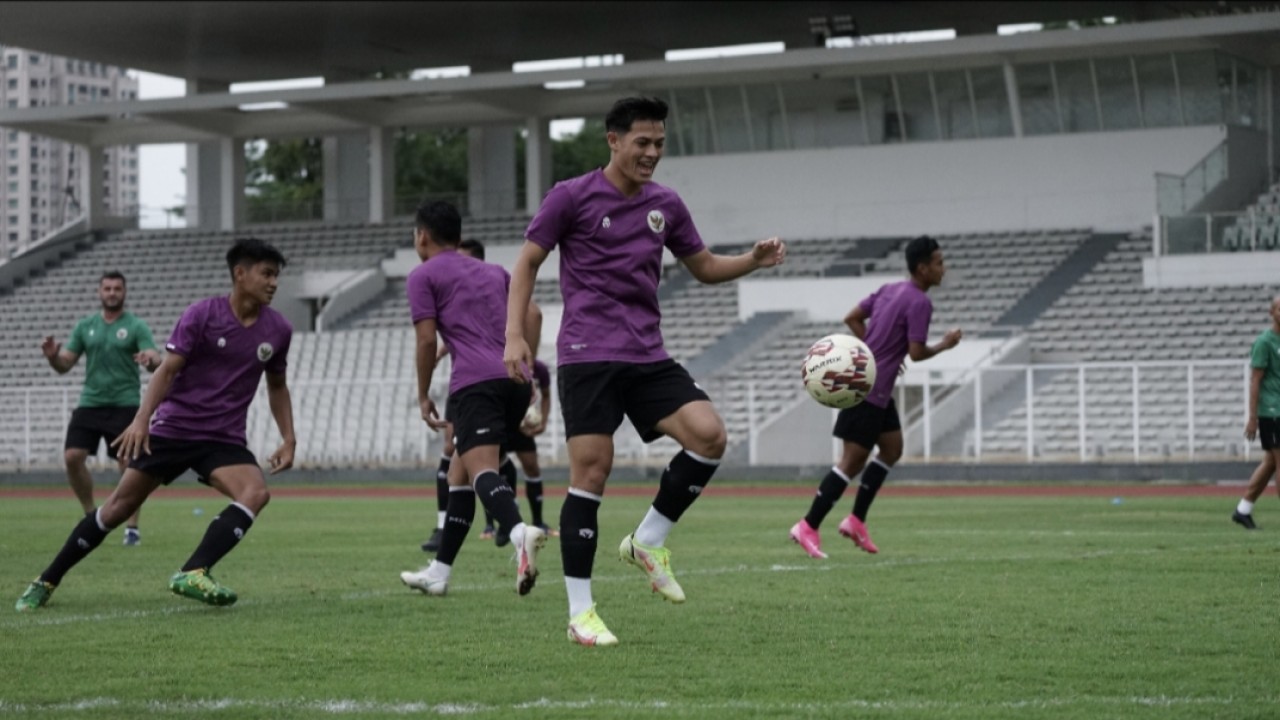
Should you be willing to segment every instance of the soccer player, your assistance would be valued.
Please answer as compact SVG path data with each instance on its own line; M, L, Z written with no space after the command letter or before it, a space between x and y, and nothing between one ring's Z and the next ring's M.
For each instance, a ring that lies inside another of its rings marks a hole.
M82 354L86 356L85 379L77 408L72 413L64 447L64 458L68 481L86 516L94 511L93 480L85 462L89 454L96 453L102 440L106 440L108 455L124 469L124 460L110 443L123 432L136 414L140 400L138 364L152 372L162 362L150 329L144 321L124 309L127 288L125 276L117 271L108 271L101 276L97 290L102 311L84 317L75 325L65 346L58 344L52 336L45 336L41 349L52 368L61 375L73 369ZM123 544L132 547L140 544L139 513L135 512L127 521Z
M550 392L551 388L550 372L546 364L539 360L534 360L533 377L536 390L531 406L536 406L538 423L522 423L519 431L509 445L509 449L515 453L525 475L526 495L530 506L532 523L554 538L560 534L546 525L543 518L543 486L535 437L545 432L551 406Z
M438 552L442 540L449 493L448 474L454 450L452 429L446 421L441 459L436 474L437 504L437 525L431 536L421 547L425 552ZM531 303L526 323L529 341L535 349L540 338L542 318L541 308L535 303ZM484 528L480 537L484 540L495 539L496 546L503 547L510 542L510 536L495 530L493 517L486 507ZM499 469L499 474L512 490L516 491L516 470L508 455L507 448L501 448L500 453L503 462ZM482 242L472 239L465 239L458 244L458 252L463 255L485 261L485 248ZM449 352L445 342L439 342L436 357L436 364ZM549 529L540 522L540 504L535 513L539 525L545 532Z
M1244 435L1250 441L1260 436L1264 457L1253 473L1248 487L1232 516L1232 520L1249 530L1257 529L1252 516L1253 504L1260 498L1276 471L1277 461L1280 457L1280 296L1274 296L1270 306L1271 326L1256 338L1251 349L1251 369L1248 414Z
M129 464L113 493L99 509L76 525L58 555L16 602L17 611L31 611L45 605L67 572L94 550L111 531L137 510L151 493L188 470L233 501L214 518L195 551L169 581L171 592L212 605L233 605L238 595L211 577L210 569L239 543L268 502L269 494L261 467L246 446L246 413L265 371L270 409L282 436L282 443L269 459L272 475L291 468L296 448L291 402L285 374L292 327L282 315L269 307L286 259L273 247L255 238L237 240L226 255L232 281L232 293L195 302L184 311L168 342L166 356L155 373L132 423L112 443Z
M933 306L926 292L941 284L945 271L944 256L935 239L923 235L909 242L904 253L911 279L885 285L853 307L844 320L849 329L869 346L879 369L874 386L862 403L839 412L832 434L843 441L842 457L822 479L808 514L791 528L790 537L812 557L825 559L817 529L855 476L862 473L852 513L839 524L837 531L868 553L879 552L865 526L867 512L893 465L901 458L903 443L900 420L892 393L898 374L890 369L899 368L907 355L917 363L957 346L963 334L959 328L949 330L936 346L926 345ZM871 451L878 447L878 453L866 468Z
M460 254L461 218L454 205L436 201L419 206L416 215L415 248L423 262L409 274L406 288L417 340L416 359L421 416L433 430L451 430L456 454L449 471L449 495L445 527L437 558L419 572L401 572L402 583L430 595L446 595L453 565L474 519L476 497L491 512L517 548L517 593L524 596L533 588L538 572L535 557L547 540L543 530L524 524L512 489L498 474L499 449L518 428L530 402L530 388L508 378L502 355L509 275L502 267ZM453 356L446 421L440 419L429 391L437 354L437 330Z
M653 590L671 602L682 603L686 596L673 575L665 542L671 529L711 480L728 443L723 422L704 391L665 350L660 329L661 315L657 296L664 246L702 283L723 283L784 262L785 246L777 237L757 242L750 251L736 256L715 255L706 248L684 203L674 191L651 181L664 152L667 105L658 99L632 97L616 101L605 119L610 158L608 166L554 185L531 223L514 269L507 316L505 361L509 375L519 381L532 356L519 321L530 301L538 269L554 248L559 247L564 312L558 339L558 386L570 461L570 487L560 515L561 548L569 606L568 639L587 646L618 643L595 610L590 582L598 539L597 515L614 457L613 435L626 415L646 442L668 434L682 446L663 473L654 503L634 532L622 538L620 557L644 571Z

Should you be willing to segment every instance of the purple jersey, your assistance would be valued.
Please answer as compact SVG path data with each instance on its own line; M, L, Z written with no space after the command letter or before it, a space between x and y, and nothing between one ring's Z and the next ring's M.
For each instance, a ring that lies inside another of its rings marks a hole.
M865 400L879 407L887 406L898 376L898 370L907 354L910 342L926 342L932 313L932 304L929 296L910 281L902 281L885 285L862 301L859 305L868 319L865 341L876 360L877 381Z
M507 303L510 276L502 267L447 250L436 255L416 268L409 274L406 287L413 324L426 319L435 319L439 333L453 358L449 391L452 395L461 389L480 382L508 377L503 360Z
M166 345L167 350L185 358L186 364L176 377L166 397L157 408L150 427L153 435L172 439L214 441L245 446L247 409L255 395L264 371L278 375L285 374L293 327L280 313L269 307L263 306L256 321L248 327L243 326L232 310L228 296L219 296L196 302L185 310Z
M636 196L627 198L607 180L602 169L556 184L548 193L526 232L526 238L547 251L560 247L560 278L564 309L557 345L559 365L603 361L646 363L668 359L660 331L661 316L657 296L664 245L679 259L694 255L705 248L686 207L675 192L654 182L644 183Z
M544 393L550 389L551 385L551 381L550 372L548 366L540 360L534 360L533 376L535 381Z

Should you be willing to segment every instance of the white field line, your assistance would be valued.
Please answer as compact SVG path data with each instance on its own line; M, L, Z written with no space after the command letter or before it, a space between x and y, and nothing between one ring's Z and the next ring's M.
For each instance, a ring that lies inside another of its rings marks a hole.
M696 568L678 571L679 578L748 573L845 571L852 570L885 570L931 564L1033 562L1059 562L1106 557L1137 556L1171 552L1200 552L1257 547L1246 542L1216 545L1197 544L1179 548L1167 547L1093 551L1059 555L995 555L937 556L840 562L811 560L792 564L774 564L758 566L741 565L712 568ZM13 617L0 622L0 629L20 629L83 623L122 621L195 612L234 612L238 608L290 604L297 604L291 599L269 600L240 600L233 608L213 609L193 602L151 610L127 610L68 615L46 614L41 610L28 617ZM389 579L390 588L341 594L338 599L345 601L358 601L413 592L395 580ZM450 592L485 592L511 590L511 583L451 583ZM595 574L592 583L605 584L637 582L638 572ZM389 569L389 578L397 578L392 573L399 570Z
M17 703L0 700L0 715L21 716L52 712L93 712L108 710L135 716L170 715L202 716L214 712L263 711L287 711L337 716L384 715L449 716L580 710L661 711L663 716L694 716L716 711L733 711L738 713L787 712L817 713L827 716L849 711L879 711L883 713L961 710L1013 710L1081 707L1117 708L1130 707L1225 707L1238 704L1248 706L1280 704L1280 698L1137 696L1099 696L1082 695L1054 698L1016 699L991 702L969 702L938 700L872 700L852 699L832 702L670 701L659 700L644 702L598 698L575 700L554 700L546 698L506 705L470 703L392 702L344 699L256 699L218 698L163 701L123 700L101 697L55 703Z

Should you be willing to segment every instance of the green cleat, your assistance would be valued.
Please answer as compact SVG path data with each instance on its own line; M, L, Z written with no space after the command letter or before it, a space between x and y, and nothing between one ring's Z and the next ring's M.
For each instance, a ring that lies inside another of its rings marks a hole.
M47 604L56 586L37 579L30 584L15 605L15 610L19 612L26 612L33 611Z
M237 599L236 592L220 584L202 568L187 572L180 571L171 578L169 585L170 590L175 594L200 601L210 605L225 606L234 604Z
M653 590L672 603L683 603L686 599L682 589L673 576L670 565L670 551L664 547L651 547L635 541L632 535L628 535L623 540L619 548L620 559L642 569L646 574Z
M603 646L610 646L618 644L618 639L608 630L603 621L595 611L595 606L593 605L588 609L570 619L567 636L569 640L578 644L590 647Z

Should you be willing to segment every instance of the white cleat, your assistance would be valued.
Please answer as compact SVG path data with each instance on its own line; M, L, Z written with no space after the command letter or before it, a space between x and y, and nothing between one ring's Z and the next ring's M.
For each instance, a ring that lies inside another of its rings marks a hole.
M534 586L539 572L537 566L537 554L545 546L547 539L546 533L536 526L526 525L522 541L517 548L516 555L518 568L517 575L517 593L522 596L528 594Z
M441 596L447 595L448 579L435 577L429 574L426 568L416 572L405 571L400 573L400 577L403 583L412 589L418 590L428 595Z

